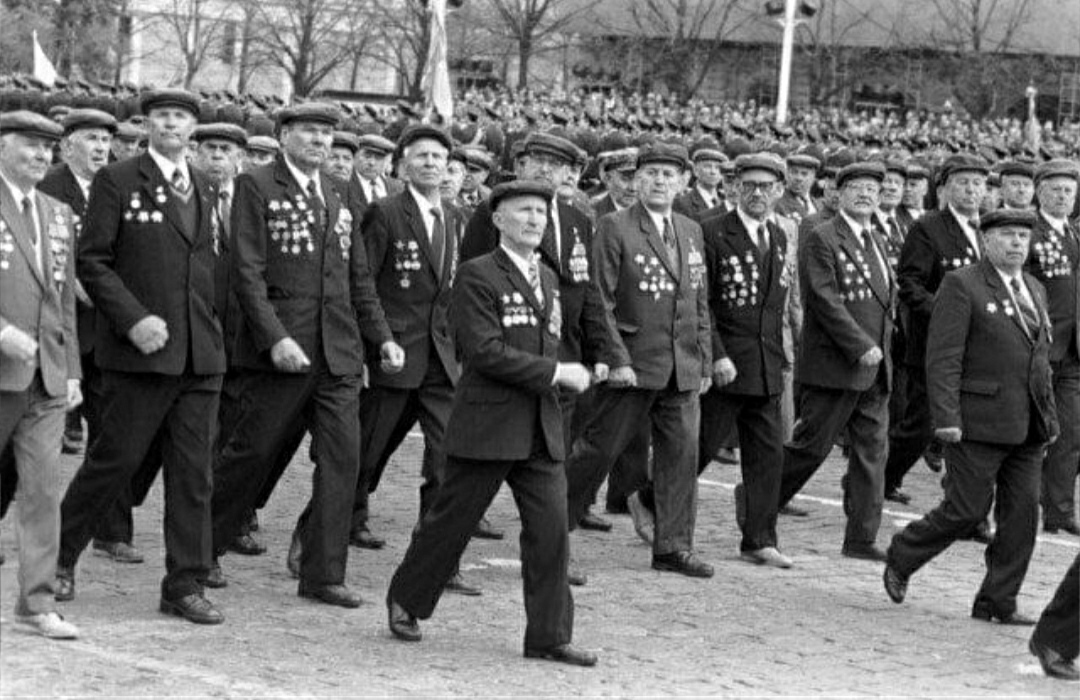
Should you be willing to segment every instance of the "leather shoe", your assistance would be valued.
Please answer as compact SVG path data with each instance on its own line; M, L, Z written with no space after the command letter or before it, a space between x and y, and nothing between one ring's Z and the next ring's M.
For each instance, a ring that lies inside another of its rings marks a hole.
M255 540L253 536L249 534L242 534L235 537L228 545L228 550L244 555L253 556L264 554L267 550L266 546Z
M755 564L769 566L784 569L792 568L793 562L790 558L784 555L774 547L765 547L755 550L744 551L740 553L740 558L745 561Z
M503 532L495 529L491 524L485 516L477 525L475 530L472 536L475 538L497 540L501 540L505 537Z
M302 548L299 532L294 529L286 559L287 570L293 578L299 579L301 566Z
M1057 534L1062 531L1069 534L1080 536L1080 524L1074 521L1061 524L1046 524L1044 527L1044 532L1051 534Z
M532 649L526 648L524 654L525 658L549 660L578 666L589 667L594 666L598 659L596 654L575 648L569 644L564 644L546 649Z
M792 505L790 503L778 509L778 514L794 517L809 517L809 511Z
M569 585L578 587L587 585L588 579L586 574L580 571L572 569L569 569L567 573L567 579Z
M95 539L93 543L93 550L103 556L107 556L117 563L142 563L144 558L137 548L125 542L114 542L97 540Z
M416 617L404 610L398 603L388 596L387 601L389 629L394 636L404 641L411 642L419 642L423 638Z
M652 566L653 570L681 573L690 577L711 578L714 574L713 567L696 556L692 551L678 551L671 553L658 555L654 554L652 560Z
M883 582L885 590L892 601L898 604L902 603L906 595L908 584L908 577L902 575L894 568L887 563L883 573Z
M736 520L738 526L740 530L744 528L746 517L746 510L745 489L743 483L737 483L734 489L735 510Z
M972 610L972 618L988 622L995 621L1003 625L1016 626L1035 626L1036 620L1021 614L1015 611L1006 615L1001 615L990 610L984 607L977 607Z
M842 549L842 555L849 558L881 562L887 562L887 556L885 552L874 544L864 544L862 545L845 545Z
M634 492L628 497L627 502L632 519L635 531L639 537L647 544L652 545L654 536L655 523L653 513L646 508L642 501L638 492Z
M444 584L444 590L448 592L452 592L467 596L474 597L482 595L482 590L478 587L468 584L458 571Z
M1047 676L1064 680L1076 681L1080 679L1080 672L1072 659L1068 660L1062 657L1058 652L1031 639L1029 643L1029 650L1038 660L1044 672Z
M363 600L358 594L354 593L343 584L320 585L308 585L301 581L298 588L298 596L318 600L325 603L346 608L359 608Z
M911 497L904 492L896 488L892 488L887 490L884 495L885 500L886 500L906 505L911 502Z
M350 535L350 544L356 547L374 550L382 549L386 543L385 539L375 536L366 526L353 529Z
M222 569L216 558L208 569L206 577L200 580L201 584L208 588L218 589L226 587L228 585Z
M960 538L983 544L991 544L993 537L989 524L985 521L983 521L966 535Z
M168 600L163 597L160 601L159 610L164 613L184 618L198 624L221 624L224 620L224 615L209 601L200 593L193 593L175 600Z
M605 512L609 514L615 514L624 515L629 514L629 511L625 497L614 501L607 501L605 507Z
M73 568L62 567L58 566L56 573L54 596L55 600L59 602L67 602L75 599L75 577Z
M579 521L578 525L581 529L598 531L603 532L609 532L612 528L612 523L605 519L590 512L586 512Z

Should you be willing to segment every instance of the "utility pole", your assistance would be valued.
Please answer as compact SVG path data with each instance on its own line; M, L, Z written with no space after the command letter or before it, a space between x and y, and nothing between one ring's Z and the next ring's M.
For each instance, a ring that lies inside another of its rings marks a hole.
M779 83L778 87L776 121L777 125L782 125L786 123L788 114L794 34L796 23L796 0L785 0L784 15L782 21L782 38Z

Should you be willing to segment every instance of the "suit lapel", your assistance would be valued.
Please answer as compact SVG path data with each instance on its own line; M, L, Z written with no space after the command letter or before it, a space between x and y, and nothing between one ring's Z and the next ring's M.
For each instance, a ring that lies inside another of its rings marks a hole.
M1003 313L1005 309L1011 309L1012 313L1007 314L1017 330L1029 344L1035 341L1028 333L1023 324L1020 310L1014 302L1012 296L995 268L989 262L983 262L984 274L985 279ZM1036 313L1041 314L1036 307ZM1042 323L1040 318L1040 328Z
M876 257L872 251L864 251L863 247L843 217L839 215L836 217L837 229L841 235L841 247L845 250L852 261L863 260L864 264L855 264L856 270L866 281L868 286L880 303L888 309L891 302L890 292L891 282L891 274L888 269L887 259L872 225L869 229L872 242L876 249ZM879 284L875 284L873 275L868 272L869 265L878 265L879 269L883 268L882 273L887 287L883 290Z
M424 220L416 200L411 191L406 190L399 195L403 201L403 206L412 236L416 241L436 281L441 279L441 266L436 263ZM445 210L443 210L444 226L444 233L446 229L446 217Z
M33 247L33 232L27 229L23 220L21 205L15 198L14 193L10 192L6 185L1 185L0 194L3 198L3 209L10 214L4 218L12 232L16 243L26 259L35 278L42 287L46 286L43 274L44 264L39 265ZM35 194L36 206L38 207L39 225L43 230L41 234L41 244L43 248L47 247L45 240L45 220L42 216L41 209L40 197Z
M541 275L541 289L545 296L544 308L540 305L530 284L517 266L501 247L497 247L496 252L499 263L507 275L508 279L517 291L521 293L525 300L536 312L542 318L546 319L546 307L550 306L551 290L545 288L543 282L543 275Z
M142 177L143 206L152 206L161 210L165 219L171 226L185 241L192 244L194 232L185 232L176 202L177 195L172 191L170 184L166 181L163 173L149 153L144 153L140 158L140 173ZM190 187L194 187L194 175ZM191 196L197 196L197 192L193 192ZM158 200L163 197L164 203ZM189 174L192 172L189 166Z
M634 204L635 214L638 218L640 228L648 243L672 279L680 281L671 260L667 249L663 242L660 232L656 230L652 218L644 207L639 204Z

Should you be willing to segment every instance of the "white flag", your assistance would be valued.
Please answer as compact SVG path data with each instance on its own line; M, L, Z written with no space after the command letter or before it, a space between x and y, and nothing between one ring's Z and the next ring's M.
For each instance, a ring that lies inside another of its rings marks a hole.
M429 5L431 12L430 43L421 85L425 96L425 107L432 108L442 116L444 124L449 124L452 118L452 97L447 58L446 12L447 4L446 0L431 0Z
M38 40L36 30L32 31L33 45L33 76L38 80L50 87L54 86L57 77L57 73L53 64L43 50Z

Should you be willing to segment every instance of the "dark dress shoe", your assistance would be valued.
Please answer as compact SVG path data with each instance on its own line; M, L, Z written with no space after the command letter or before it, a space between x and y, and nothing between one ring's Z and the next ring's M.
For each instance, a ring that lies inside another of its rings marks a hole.
M287 555L286 560L287 569L291 576L297 580L300 576L302 549L301 541L298 531L294 530Z
M59 602L67 602L73 600L75 596L75 579L74 570L70 568L57 566L54 595L55 600Z
M383 539L376 536L366 527L361 527L353 530L350 534L350 544L357 547L373 550L378 550L383 548L387 542Z
M219 563L216 559L208 569L206 577L199 581L204 587L216 589L227 587L227 581Z
M1035 626L1036 620L1014 611L1008 614L1002 615L984 607L975 607L972 611L972 618L987 622L996 621L1001 624L1012 626Z
M590 512L586 512L579 521L578 525L581 529L605 532L610 532L613 526L611 522Z
M712 566L698 558L692 551L679 551L671 553L652 556L652 566L654 570L680 573L691 577L710 578L715 574Z
M266 546L260 543L250 534L243 534L233 538L228 545L228 550L244 555L251 556L263 555L267 550Z
M298 589L298 595L305 598L318 600L327 604L348 608L358 608L362 603L361 597L350 590L344 585L339 584L327 585L308 585L301 582Z
M903 576L887 563L883 573L883 579L884 587L890 599L895 603L899 604L903 602L906 596L908 584L908 577Z
M93 543L93 549L97 552L109 557L114 561L121 563L142 563L144 558L140 551L133 546L125 542L113 542L97 540L95 539Z
M577 666L588 667L594 666L597 662L597 655L591 652L577 649L569 644L564 644L546 649L525 649L524 656L527 658L548 660Z
M1038 643L1033 638L1029 643L1029 650L1038 660L1045 674L1050 677L1064 680L1075 681L1080 680L1080 671L1073 660L1067 660L1054 650Z
M906 505L911 502L911 497L907 494L895 488L886 490L884 497L887 500Z
M567 577L568 583L569 585L578 587L587 585L588 580L587 575L582 572L575 570L568 570Z
M449 579L444 586L445 591L467 596L474 597L482 595L482 590L478 587L468 584L458 571Z
M790 503L778 509L778 514L794 517L809 517L809 511L792 505Z
M845 545L842 549L842 555L849 558L872 561L883 562L887 562L887 556L885 552L875 545L871 544L865 544L861 545Z
M607 501L605 507L605 512L611 514L624 515L629 514L629 511L625 497L616 501Z
M409 642L419 642L423 638L416 617L406 611L388 596L387 602L388 614L388 625L392 634L399 639Z
M497 540L502 540L504 537L504 533L494 528L485 516L477 525L475 530L472 536L475 538Z
M193 623L210 625L224 623L224 615L209 601L201 593L194 593L175 600L169 600L164 598L160 600L159 610L163 613L185 618Z
M1051 534L1058 534L1059 532L1063 532L1074 535L1080 536L1080 524L1074 521L1061 524L1046 524L1044 527L1044 532Z

